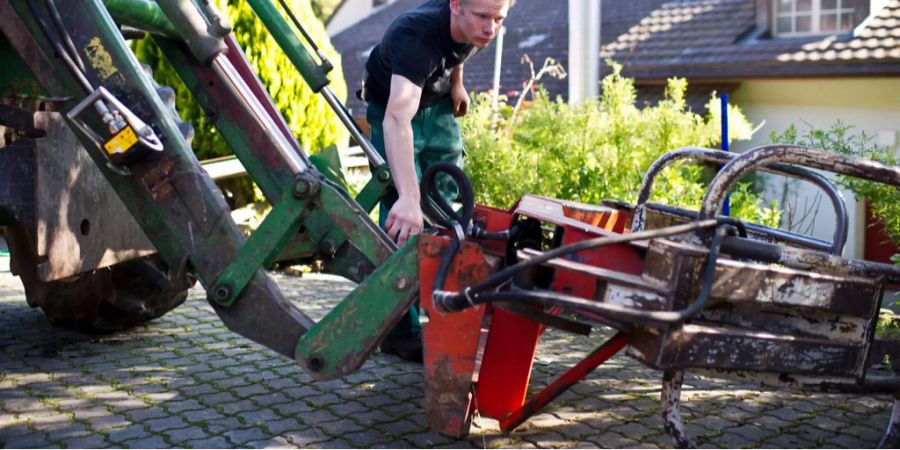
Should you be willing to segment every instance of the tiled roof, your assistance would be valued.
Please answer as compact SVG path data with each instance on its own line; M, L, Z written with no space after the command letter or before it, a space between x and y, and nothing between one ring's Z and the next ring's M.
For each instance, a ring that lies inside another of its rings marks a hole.
M900 74L900 0L888 0L886 6L874 17L864 24L855 36L849 33L833 36L771 39L755 27L754 0L604 0L602 13L601 42L608 43L602 46L601 55L624 64L624 75L636 77L638 87L652 93L660 80L674 76L689 77L691 90L698 102L712 90L747 79L774 76L826 76L880 74ZM553 57L568 68L568 13L566 0L518 0L505 23L507 28L501 74L501 93L519 89L529 77L529 68L520 62L522 55L527 53L538 67L546 57ZM354 93L361 79L366 58L392 20L403 12L419 5L424 0L395 0L355 25L333 37L332 41L343 57L344 76ZM490 90L493 78L495 43L466 63L465 75L466 85L471 92ZM552 95L567 95L567 80L543 79L543 83ZM352 97L348 103L356 115L364 112L363 103ZM601 71L609 71L601 61ZM641 98L648 100L652 97L641 94Z
M568 12L566 0L517 0L505 23L507 31L504 40L504 50L501 68L501 93L518 90L529 77L529 67L521 63L522 54L528 54L538 69L547 57L551 57L568 67ZM364 63L371 49L381 38L384 31L396 16L419 5L424 0L396 0L380 10L333 37L332 42L342 55L345 79L351 87L350 91L355 92L363 74ZM611 40L631 27L652 10L658 7L664 0L608 0L604 1L602 39ZM465 66L466 87L472 92L489 90L492 86L496 41L484 51L473 57ZM544 78L541 83L553 94L566 96L567 91L567 80ZM352 98L347 102L356 115L364 111L362 102Z
M791 38L772 38L756 29L754 0L673 0L665 3L626 32L602 47L601 54L624 65L624 74L641 78L663 78L673 76L729 80L774 76L857 75L867 74L900 74L900 0L889 0L884 8L862 26L856 36L849 32L835 35Z

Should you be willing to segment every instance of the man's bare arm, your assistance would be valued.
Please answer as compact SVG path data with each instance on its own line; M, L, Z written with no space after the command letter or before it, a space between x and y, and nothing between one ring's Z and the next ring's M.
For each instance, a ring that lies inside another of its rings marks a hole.
M414 160L412 120L418 109L422 89L404 77L394 74L391 79L390 95L383 124L385 147L388 162L399 197L389 213L385 226L388 234L402 246L410 236L420 232L423 225L423 217L420 205L420 194Z
M451 88L450 95L452 103L454 116L459 117L463 116L467 113L469 102L468 94L463 84L463 65L461 64L454 68L451 74Z

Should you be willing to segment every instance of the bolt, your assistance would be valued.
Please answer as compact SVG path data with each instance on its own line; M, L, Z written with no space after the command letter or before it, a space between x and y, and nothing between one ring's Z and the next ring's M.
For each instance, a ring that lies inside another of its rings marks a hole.
M330 240L331 239L326 239L320 243L319 248L319 253L324 256L333 257L336 252L336 247L334 241Z
M400 291L407 289L407 288L409 284L409 280L404 276L399 276L395 281L395 288L398 290L402 290Z
M218 302L223 302L228 300L231 296L231 288L228 284L223 284L214 287L213 290L214 299Z
M439 255L441 249L440 245L430 241L426 243L425 252L426 256L431 257L435 257Z
M297 180L294 186L294 193L295 197L300 198L305 198L310 194L311 188L310 183L306 180Z
M387 170L382 170L378 172L377 176L379 181L385 182L390 181L391 177L391 173Z
M307 366L310 371L314 372L318 372L322 370L325 366L325 360L321 356L317 354L312 354L307 359Z

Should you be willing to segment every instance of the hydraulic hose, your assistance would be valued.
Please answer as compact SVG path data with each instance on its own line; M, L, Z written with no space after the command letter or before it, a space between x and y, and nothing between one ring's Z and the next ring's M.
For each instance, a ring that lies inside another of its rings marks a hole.
M740 232L734 227L716 220L705 220L682 225L674 226L661 229L587 240L560 247L504 269L485 280L460 292L436 291L432 295L436 307L445 312L458 311L484 303L498 301L516 301L581 309L605 316L654 325L678 323L693 317L702 309L708 299L721 241L727 235ZM711 227L723 225L718 227L712 242L704 274L703 285L697 299L689 306L683 310L670 312L644 311L591 301L577 297L559 293L537 292L485 292L500 285L521 271L544 263L554 258L584 250L604 246L673 236Z
M436 290L442 290L453 258L460 248L461 242L465 237L471 223L474 210L474 198L471 183L461 168L452 163L440 162L429 166L423 175L420 187L421 206L424 214L431 222L454 231L451 235L450 247L444 253L441 259L434 284ZM459 189L462 202L462 207L460 213L454 210L443 197L438 188L438 174L445 174L454 180Z
M74 76L77 81L89 95L94 90L93 86L65 48L63 46L59 39L53 36L49 27L35 5L34 0L26 0L27 5L35 20L41 32L45 37L53 48L57 55ZM61 27L61 23L55 26ZM75 55L77 59L77 52Z

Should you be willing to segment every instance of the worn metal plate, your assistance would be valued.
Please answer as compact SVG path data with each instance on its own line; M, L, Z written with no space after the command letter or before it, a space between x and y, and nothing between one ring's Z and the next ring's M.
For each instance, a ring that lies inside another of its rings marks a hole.
M37 254L47 259L39 267L39 277L45 281L56 280L153 253L155 249L105 178L58 113L37 112L35 116L36 127L47 130L47 137L36 140L35 150L36 170L35 178L36 228Z
M472 391L477 372L479 348L483 348L483 339L486 333L482 328L486 306L481 305L458 312L446 314L436 310L432 302L431 293L441 257L449 242L447 238L428 236L421 236L419 249L420 253L419 265L421 297L421 305L428 315L429 320L423 327L425 383L425 407L428 423L434 429L451 436L461 436L467 434L474 409ZM472 243L464 241L449 270L444 288L450 291L458 291L481 281L489 275L490 269L480 249Z
M852 377L858 377L863 374L868 346L852 343L834 342L818 338L808 338L787 334L777 334L724 327L713 324L688 324L676 330L653 338L654 333L643 330L631 334L629 353L650 366L662 370L694 368L719 369Z
M19 141L5 147L0 148L0 165L3 169L3 176L0 176L0 225L4 219L2 211L8 212L10 216L5 220L16 220L28 226L33 226L35 220L34 211L34 156L33 147L30 141Z
M317 380L331 379L347 375L360 367L399 320L418 295L416 280L418 276L417 260L418 248L418 237L414 237L373 272L346 297L297 341L293 357Z

